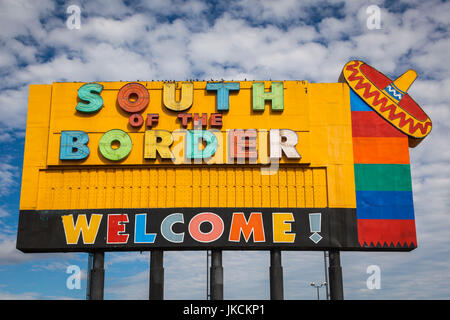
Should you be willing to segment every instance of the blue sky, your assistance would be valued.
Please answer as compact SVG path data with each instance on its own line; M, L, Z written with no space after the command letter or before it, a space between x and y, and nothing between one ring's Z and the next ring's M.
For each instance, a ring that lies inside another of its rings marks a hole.
M410 150L418 245L418 249L408 253L381 253L343 252L341 256L344 282L344 294L346 299L449 299L450 263L449 174L450 152L448 145L450 122L448 103L450 99L450 64L447 59L450 48L450 3L442 1L274 1L238 0L224 1L174 0L134 1L109 0L93 1L40 1L0 0L0 138L2 159L0 169L0 299L85 299L87 254L23 254L15 249L29 84L74 81L224 79L228 80L259 79L305 80L312 82L336 82L342 68L347 61L356 58L367 62L393 78L410 68L417 70L419 76L408 92L421 105L433 121L433 131L417 148ZM269 299L269 253L236 251L223 253L225 299ZM149 253L106 253L105 299L148 299ZM204 299L206 286L206 252L166 252L165 257L165 298L170 299ZM308 285L312 281L319 282L324 280L322 252L283 252L285 299L315 299L316 291ZM79 265L83 276L81 289L69 290L66 286L68 265ZM72 30L66 28L66 8L73 3L81 8L81 28ZM379 265L381 272L381 290L368 290L366 268L371 265ZM381 29L367 28L367 7L377 5L381 10Z

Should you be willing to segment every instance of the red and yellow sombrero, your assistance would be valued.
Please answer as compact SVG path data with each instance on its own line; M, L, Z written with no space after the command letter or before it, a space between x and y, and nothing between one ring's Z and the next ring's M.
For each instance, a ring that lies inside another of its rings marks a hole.
M409 143L410 147L414 147L431 132L432 127L432 123L430 119L417 103L406 92L418 75L412 68L393 81L383 74L367 64L358 60L352 60L345 65L339 80L341 82L345 80L355 93L382 117L392 125L409 137Z

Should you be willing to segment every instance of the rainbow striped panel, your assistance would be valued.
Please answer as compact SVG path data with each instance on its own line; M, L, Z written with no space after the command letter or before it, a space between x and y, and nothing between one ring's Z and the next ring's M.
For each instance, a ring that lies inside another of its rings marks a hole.
M353 90L349 88L351 109L355 180L357 211L358 241L362 247L393 248L413 248L417 247L410 166L409 158L408 137L381 117L360 98Z

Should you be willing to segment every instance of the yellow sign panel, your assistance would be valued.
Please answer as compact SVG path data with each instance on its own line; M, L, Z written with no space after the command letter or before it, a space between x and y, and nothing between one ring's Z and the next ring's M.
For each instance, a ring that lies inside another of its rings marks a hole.
M417 247L408 146L415 147L431 131L431 120L406 92L417 74L411 70L393 81L362 61L351 61L345 66L339 83L309 83L305 81L137 82L61 83L30 86L17 247L25 252L118 250L189 250L213 248L230 249L267 249L278 248L298 250L411 250Z
M353 162L352 129L348 86L342 83L324 84L312 84L305 81L243 81L239 82L150 82L128 83L124 82L74 83L58 83L30 86L29 103L21 203L21 210L195 207L310 207L356 208Z

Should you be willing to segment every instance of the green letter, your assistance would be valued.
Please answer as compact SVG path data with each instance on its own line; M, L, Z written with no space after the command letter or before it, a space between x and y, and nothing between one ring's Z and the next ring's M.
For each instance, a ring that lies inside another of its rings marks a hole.
M99 145L99 149L102 156L109 160L114 161L118 161L123 159L128 156L131 151L132 147L132 143L131 139L127 133L119 129L114 129L105 133L100 140ZM117 148L113 148L112 144L114 143L118 144Z
M255 82L252 87L253 95L253 110L258 111L264 111L265 107L265 100L271 100L272 105L271 109L277 111L283 111L284 107L283 96L283 82L272 82L271 87L271 92L264 92L264 82Z

